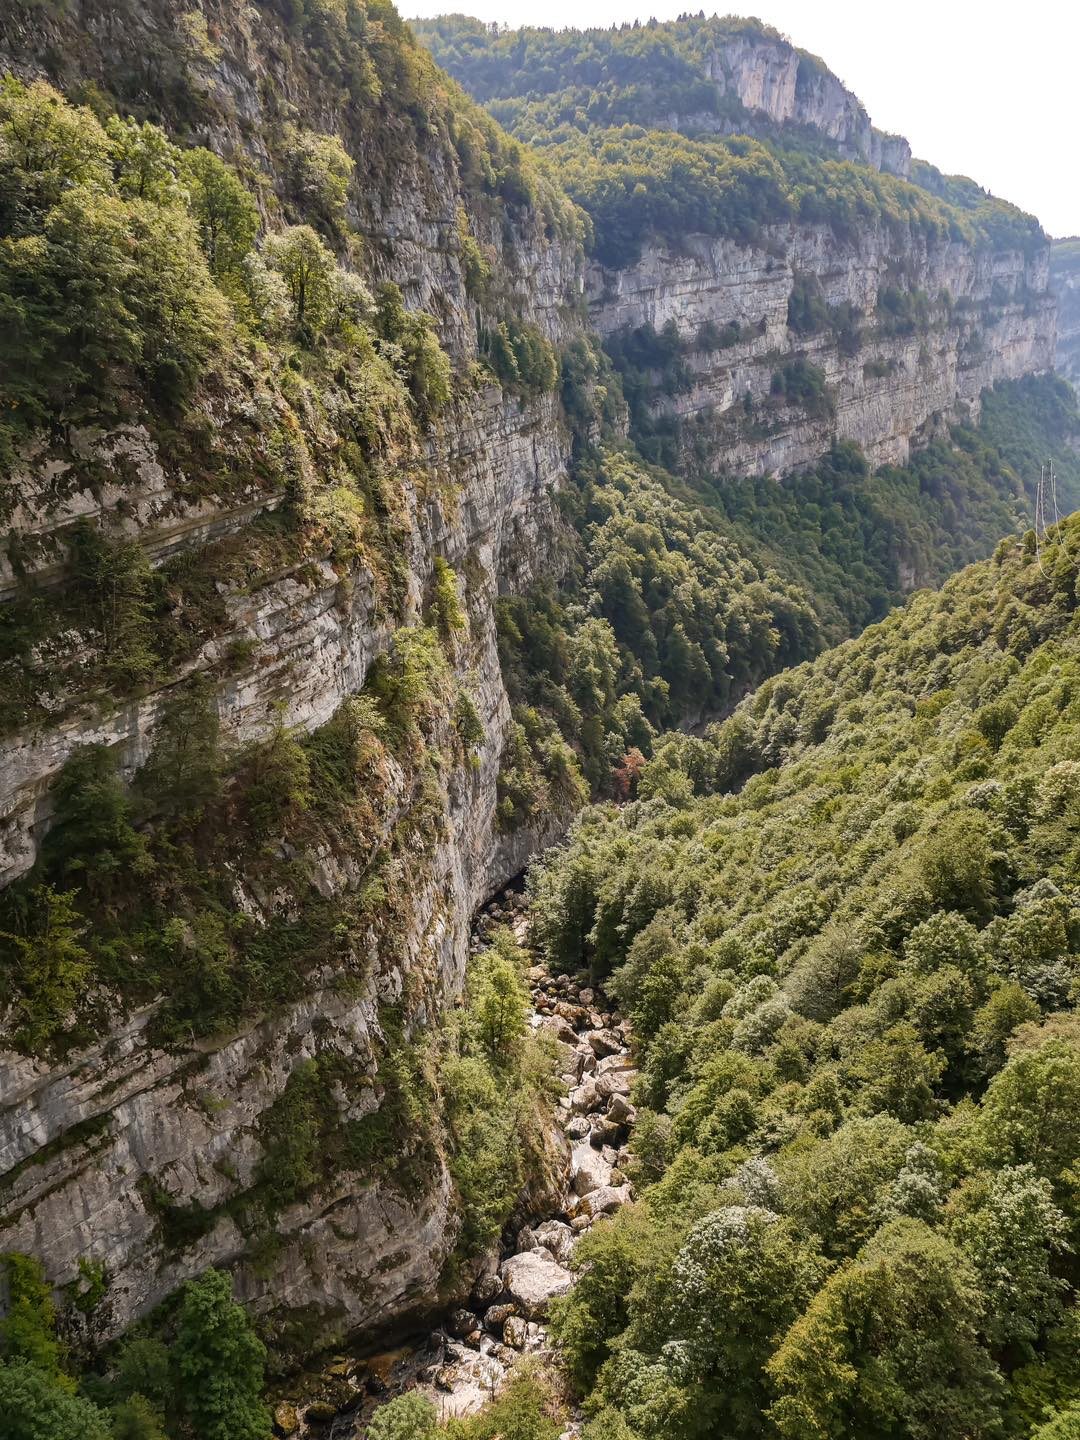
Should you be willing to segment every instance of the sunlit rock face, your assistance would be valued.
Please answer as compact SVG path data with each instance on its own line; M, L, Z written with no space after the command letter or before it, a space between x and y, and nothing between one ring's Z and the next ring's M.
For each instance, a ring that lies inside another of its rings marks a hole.
M870 224L845 241L823 226L774 226L752 247L702 235L690 235L677 251L668 245L647 245L637 263L619 271L593 266L587 281L592 322L605 337L642 327L676 326L693 383L666 394L658 374L653 412L691 422L683 430L715 474L781 474L811 463L837 439L860 443L872 465L903 462L917 442L953 418L977 418L982 389L998 380L1048 370L1054 364L1055 300L1048 288L1048 252L989 251L951 240L933 244ZM815 408L785 402L773 378L793 359L817 367L827 391L827 403ZM800 332L789 323L793 291L809 288L827 310L818 329ZM889 313L915 297L921 310L917 323L897 323ZM708 330L724 343L704 342Z

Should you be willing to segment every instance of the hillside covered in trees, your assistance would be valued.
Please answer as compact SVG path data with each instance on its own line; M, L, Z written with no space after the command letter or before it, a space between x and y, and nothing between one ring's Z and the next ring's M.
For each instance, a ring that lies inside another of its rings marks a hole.
M578 1285L558 1315L557 1332L595 1418L589 1436L788 1436L1066 1436L1074 1433L1080 1392L1075 1326L1080 1091L1078 849L1077 587L1080 522L1068 521L1038 545L1033 531L819 660L771 680L704 738L670 737L638 778L631 804L592 809L531 879L533 933L553 963L601 979L632 1018L642 1069L635 1148L640 1201L577 1248Z
M750 241L766 224L791 220L824 221L841 234L876 218L928 237L942 235L1003 245L1038 246L1044 237L1035 219L960 177L944 177L931 165L915 164L911 180L873 168L875 137L862 110L817 57L794 49L778 32L754 19L700 16L664 23L630 24L604 29L499 28L457 14L413 22L414 31L442 65L513 134L543 151L561 182L592 219L591 252L614 266L632 260L645 234L660 234L674 241L697 229ZM781 116L744 103L731 67L744 44L794 62L794 101ZM816 124L815 90L830 81L854 114L835 139Z

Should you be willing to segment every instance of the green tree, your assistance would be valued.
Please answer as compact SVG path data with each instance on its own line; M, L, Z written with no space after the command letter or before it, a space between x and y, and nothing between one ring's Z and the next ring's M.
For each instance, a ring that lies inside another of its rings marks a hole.
M106 1415L91 1403L74 1395L52 1375L24 1359L0 1363L0 1426L5 1440L111 1440L112 1433Z
M948 1229L951 1237L970 1258L987 1304L982 1330L995 1348L1017 1342L1028 1350L1059 1314L1067 1283L1050 1271L1055 1256L1065 1250L1068 1229L1066 1218L1054 1203L1050 1183L1037 1175L1031 1165L1008 1167L993 1175L979 1175L967 1183L953 1201L954 1214Z
M112 1440L167 1440L166 1434L161 1416L142 1394L135 1394L113 1407L111 1414L112 1430Z
M103 899L151 868L145 840L133 827L130 798L117 773L117 756L105 745L89 745L75 750L66 762L53 788L54 822L42 846L42 857L47 873L67 882L81 880L92 896Z
M89 109L70 106L55 89L42 80L27 85L9 74L0 81L0 235L19 234L35 226L69 188L84 186L103 190L110 180L110 144L104 130Z
M994 1366L977 1339L981 1299L972 1269L958 1250L918 1221L902 1218L885 1227L852 1263L833 1274L783 1339L767 1367L777 1396L768 1413L778 1433L787 1440L881 1440L885 1436L918 1440L965 1440L994 1431L999 1382Z
M302 212L322 221L331 229L336 229L340 224L347 201L348 189L355 165L336 135L304 130L290 124L285 129L285 159L292 195Z
M262 1397L266 1349L254 1333L243 1309L233 1301L229 1276L212 1269L187 1284L179 1316L174 1358L186 1415L197 1440L266 1440L270 1433L270 1416Z
M115 115L108 118L105 129L109 139L114 173L119 192L126 198L152 201L168 205L180 202L181 191L177 178L181 152L157 125Z
M9 1362L20 1360L28 1362L62 1389L74 1390L74 1383L62 1371L62 1349L56 1335L56 1318L51 1289L45 1279L43 1266L36 1258L16 1252L8 1252L0 1257L6 1309L0 1321L0 1359Z
M183 153L180 172L188 193L188 203L210 271L216 280L222 281L239 275L241 263L254 244L259 226L258 211L254 200L233 170L211 151L203 148L194 148Z
M330 318L333 292L334 257L317 234L309 225L289 227L279 234L268 237L262 250L268 263L279 272L284 280L290 297L296 334L306 344L318 337Z
M31 1053L38 1053L52 1040L83 993L91 973L89 952L80 942L88 927L75 905L77 890L58 892L50 886L35 886L29 894L30 905L21 911L26 927L21 933L0 930L0 940L8 949L10 968L5 982L0 982L0 993L14 1008L14 1041Z
M1030 1165L1057 1187L1065 1171L1080 1158L1080 1050L1067 1038L1050 1036L1041 1043L1018 1052L990 1083L978 1115L973 1136L978 1152L985 1162L993 1166Z
M496 1064L510 1061L518 1050L527 1029L528 996L523 979L524 955L508 930L500 929L493 933L491 946L475 957L469 982L469 1020L488 1058Z
M1031 1440L1080 1440L1080 1405L1075 1405L1063 1410L1052 1414L1049 1419L1032 1432Z
M671 1265L669 1316L664 1348L678 1351L676 1375L680 1387L689 1391L692 1405L703 1412L694 1433L741 1433L754 1422L767 1403L764 1368L779 1339L801 1312L825 1276L825 1264L797 1235L790 1223L758 1206L729 1206L704 1217L693 1226ZM628 1332L629 1343L644 1341L651 1317L647 1313L636 1318Z
M377 1409L368 1424L366 1431L366 1440L435 1440L439 1433L438 1417L435 1408L429 1400L415 1393L409 1393L394 1398Z

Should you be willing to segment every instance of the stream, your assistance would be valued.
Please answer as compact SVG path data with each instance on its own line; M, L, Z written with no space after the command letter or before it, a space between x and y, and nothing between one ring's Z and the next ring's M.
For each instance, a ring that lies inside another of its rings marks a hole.
M477 1281L467 1302L445 1313L434 1328L378 1355L336 1355L306 1379L313 1381L307 1399L281 1400L274 1407L275 1435L316 1440L360 1440L375 1408L394 1396L412 1390L428 1396L441 1419L473 1413L496 1394L521 1356L552 1356L545 1320L550 1300L572 1288L573 1276L567 1266L578 1238L602 1216L613 1213L633 1197L626 1175L627 1145L636 1114L628 1098L635 1075L630 1050L630 1026L586 978L553 974L536 962L529 967L530 1028L551 1030L559 1043L561 1093L554 1118L564 1137L567 1163L558 1204L505 1238L501 1250ZM519 944L526 946L527 924L524 896L510 888L477 913L469 942L473 953L486 947L493 928L509 925ZM574 1440L579 1431L573 1422L561 1440Z

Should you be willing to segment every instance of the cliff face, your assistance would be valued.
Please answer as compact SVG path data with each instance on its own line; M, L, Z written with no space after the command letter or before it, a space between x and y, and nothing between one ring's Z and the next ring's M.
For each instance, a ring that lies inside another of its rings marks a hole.
M917 437L960 415L977 419L980 391L996 380L1050 369L1054 358L1055 302L1048 290L1047 254L980 250L949 240L932 243L869 226L843 242L827 227L772 227L753 248L705 236L690 236L680 249L651 244L632 268L614 272L593 266L588 285L592 323L608 338L644 325L658 332L673 322L683 345L684 378L672 394L657 372L651 414L695 423L680 433L715 473L783 474L816 459L836 438L860 443L872 464L903 462ZM819 370L823 393L806 393L793 404L777 379L791 363ZM800 312L800 300L810 296L811 307Z
M1050 258L1050 284L1057 298L1058 310L1057 342L1055 363L1059 372L1074 384L1080 383L1080 239L1069 238L1052 242Z
M493 599L559 567L553 497L565 477L570 441L555 394L519 398L469 374L477 349L478 307L467 297L461 235L472 234L511 313L557 344L576 333L581 251L526 202L488 207L468 188L437 97L419 127L410 123L415 94L359 102L323 52L288 31L274 6L204 5L205 29L162 3L125 10L86 4L56 14L12 9L0 24L0 70L119 93L119 101L213 147L252 174L267 216L294 206L277 153L287 124L341 137L357 168L345 211L355 262L367 282L397 281L409 305L429 310L462 378L452 405L426 434L381 434L368 443L385 538L345 560L316 537L298 553L258 564L268 524L304 490L318 497L341 468L365 395L345 377L317 398L252 367L199 391L186 424L204 435L204 475L153 414L36 437L12 474L5 598L63 592L71 522L83 518L111 537L136 540L154 566L179 561L210 579L216 616L161 679L121 702L85 684L95 645L90 631L48 635L42 643L51 685L0 748L0 856L5 884L30 869L52 814L51 785L74 750L107 745L128 778L145 762L179 682L204 676L230 754L284 726L312 733L366 685L373 663L424 618L436 558L452 567L467 620L449 648L450 691L469 695L483 733L463 755L448 712L430 721L425 774L381 750L370 775L372 830L364 847L333 834L302 858L315 897L355 896L380 863L391 896L375 921L348 938L359 978L322 965L301 982L297 999L207 1040L163 1044L153 1025L161 1001L132 1008L106 995L99 1038L52 1059L0 1053L0 1246L41 1256L57 1288L76 1280L84 1263L103 1266L108 1296L91 1321L96 1335L114 1335L212 1262L235 1265L238 1290L286 1345L304 1351L344 1329L371 1328L436 1303L440 1275L460 1228L445 1158L436 1142L422 1165L361 1173L355 1164L277 1216L272 1247L245 1222L245 1197L274 1171L266 1129L291 1080L313 1059L330 1056L347 1077L325 1098L343 1125L373 1116L388 1096L387 1006L408 1038L436 1020L461 992L470 918L477 905L522 866L537 835L503 836L495 819L496 787L509 717L495 646ZM292 900L236 876L235 904L256 928L292 919ZM284 477L271 437L289 436Z
M812 130L831 141L844 157L870 164L876 169L906 177L910 170L911 150L905 138L876 131L862 103L822 64L781 39L774 39L765 34L740 34L711 49L704 60L704 73L716 83L722 95L733 97L755 119L765 120L770 126ZM674 127L697 131L712 129L703 116L698 124L684 121ZM738 133L746 129L733 120L722 128L727 133Z

